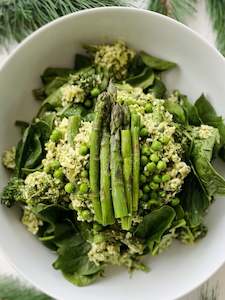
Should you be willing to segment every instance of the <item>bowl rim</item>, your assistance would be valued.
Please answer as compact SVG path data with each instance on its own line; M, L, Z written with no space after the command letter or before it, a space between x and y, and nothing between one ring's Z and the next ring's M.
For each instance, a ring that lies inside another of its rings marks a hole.
M206 38L186 25L176 20L169 17L156 12L141 8L134 7L112 6L108 6L104 7L101 7L86 9L65 15L58 18L44 25L36 30L30 34L11 51L4 60L0 67L0 73L5 69L12 58L20 51L25 47L27 43L31 42L34 38L49 28L61 23L68 19L84 15L93 14L100 11L124 11L128 13L132 11L138 13L150 16L154 16L160 19L165 20L187 31L197 38L216 55L221 61L225 66L225 57L219 52L217 48L210 43L208 41ZM27 275L21 270L17 266L10 258L5 250L3 245L0 245L0 253L2 253L4 257L11 267L27 281L35 287L44 293L56 299L54 295L41 286ZM192 287L192 288L186 291L183 287L183 292L177 294L176 298L170 300L177 300L187 295L193 291L198 288L203 284L225 265L225 255L224 260L214 268L210 274L205 275L202 279L197 281Z

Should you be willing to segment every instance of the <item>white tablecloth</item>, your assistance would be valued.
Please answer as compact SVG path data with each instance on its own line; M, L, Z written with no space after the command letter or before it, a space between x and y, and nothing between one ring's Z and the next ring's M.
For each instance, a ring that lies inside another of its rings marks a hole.
M204 291L208 288L209 292L208 291L209 297L207 300L214 300L210 295L210 291L212 288L217 289L217 296L218 294L217 300L225 300L225 265L204 285L183 298L180 300L206 300L206 298L202 299L200 295ZM189 18L187 22L190 27L194 30L200 33L209 42L214 45L214 39L215 41L214 35L212 31L210 21L206 12L205 4L204 6L205 1L200 0L198 6L198 11L197 16ZM0 274L11 274L20 277L17 273L10 265L6 260L3 254L0 251ZM6 49L0 46L0 64L2 64L10 52L16 45L14 44ZM145 0L137 0L141 6L145 6Z

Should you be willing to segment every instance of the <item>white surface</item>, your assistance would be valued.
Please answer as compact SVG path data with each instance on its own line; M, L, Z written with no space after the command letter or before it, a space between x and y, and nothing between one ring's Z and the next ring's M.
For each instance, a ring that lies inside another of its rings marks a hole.
M198 19L197 17L198 22L193 22L193 20L189 20L189 21L193 28L198 30L200 32L210 40L210 42L213 42L213 36L209 26L206 17L206 13L205 15L204 11L199 15ZM193 87L194 85L196 76L200 73L198 69L197 75L195 74L195 78L191 78L191 82L185 82L185 86L183 86L186 91L190 94L189 90L199 92L201 92L201 88L205 90L203 86ZM188 272L188 268L184 268L181 278L185 277L185 281L189 281L189 277L194 277L198 271L198 261L194 267ZM16 274L13 270L5 261L4 256L0 256L0 271L5 272L12 273ZM223 280L225 273L222 268L211 280L212 285L215 281L219 281L220 282L220 286L224 285L224 281ZM217 249L210 249L209 241L205 241L205 249L203 250L207 249L207 253L211 253L208 261L206 261L206 265L211 263L210 262L211 256L217 256L213 253L217 253ZM183 299L188 300L194 300L199 298L199 289ZM34 268L34 267L33 263L29 263L29 256L33 257L34 253L30 253L30 251L27 251L29 255L28 256L26 260L27 264L27 269ZM159 261L154 268L151 275L152 277L155 273L155 269L157 269L159 264L161 260L160 256L158 261ZM149 290L151 290L151 295L153 298L151 299L157 300L158 298L153 297L152 292L152 287L151 289L149 281L147 285ZM221 288L220 291L220 298L218 299L224 299L224 292ZM191 51L190 46L194 49L195 45L192 43L193 44L188 44L186 49L190 49L188 50ZM170 282L171 278L174 275L169 272L168 275L168 283ZM172 58L170 54L168 53L166 57L164 52L162 52L162 56L168 58ZM166 252L163 258L167 260L170 254ZM204 59L204 55L203 54L198 56L199 60ZM20 87L20 83L14 82L16 83L12 85L16 89L15 85L19 87ZM199 256L202 260L206 251L203 251L203 254ZM67 299L64 294L61 296L61 300ZM203 81L207 79L207 73L206 75L204 71L204 76ZM210 91L210 87L207 87L206 93L207 92L211 93ZM213 225L212 227L210 226L212 234L214 235L213 230ZM164 300L168 299L172 300L174 298L161 298ZM30 67L29 70L24 70L25 73L27 71L30 75ZM162 284L162 278L160 282L165 289L167 287ZM53 63L55 63L58 61L54 61L54 58L51 58ZM24 258L26 251L25 251L23 256L22 254L21 259ZM38 75L39 77L39 73L38 72L35 77L36 80ZM188 74L186 80L190 80L189 76ZM15 252L19 251L20 247L18 249L18 246ZM20 243L25 240L21 238ZM107 285L109 284L109 280L106 281ZM154 263L150 264L153 268L154 264ZM117 297L117 298L121 299L121 295ZM182 47L180 41L179 46L180 47ZM40 51L45 51L44 49L40 49ZM14 138L13 136L11 141L10 139L10 144L13 139ZM99 297L98 299L103 299L103 297ZM13 77L9 77L12 79L10 79L12 82ZM193 249L188 249L188 252L192 250ZM60 64L62 65L63 63L61 60ZM187 71L186 67L183 71ZM19 225L18 227L18 231L19 231L20 227ZM136 285L136 279L135 277L135 287ZM219 239L218 244L220 244L220 240ZM174 251L171 249L170 253ZM10 118L14 119L14 116ZM27 234L26 236L25 234L26 238L28 238ZM105 284L103 288L106 288ZM115 296L115 291L114 293L114 298ZM41 69L41 66L38 67ZM59 279L59 276L56 277ZM200 2L200 6L202 5ZM158 51L157 49L157 53L159 53ZM187 53L188 57L189 53ZM29 101L27 98L27 102ZM11 123L10 126L12 128ZM119 279L120 281L120 277L119 275ZM44 280L46 281L46 277ZM133 299L132 297L129 299ZM213 79L212 82L214 83ZM223 112L220 113L224 113L224 110ZM205 267L200 266L203 268ZM42 44L45 45L45 43ZM39 64L38 61L37 64ZM196 54L197 56L197 51ZM206 64L208 63L207 61ZM212 68L213 70L213 65ZM189 255L188 253L186 254ZM34 273L36 272L31 272ZM119 280L118 283L120 282ZM140 297L140 292L139 295Z

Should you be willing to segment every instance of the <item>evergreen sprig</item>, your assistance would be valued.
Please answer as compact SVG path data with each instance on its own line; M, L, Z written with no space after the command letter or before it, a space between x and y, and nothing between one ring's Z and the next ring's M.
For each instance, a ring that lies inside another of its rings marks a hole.
M9 277L5 277L1 276L0 279L0 299L3 300L54 300L54 299L40 292L33 288L30 288L23 284L17 279L16 279Z
M212 0L206 0L207 4L207 9L211 18L214 31L216 32L217 36L216 40L217 46L220 51L224 56L225 54L225 0L216 0L218 1Z
M104 6L123 6L128 5L128 0L0 0L0 43L5 43L6 41L13 40L20 41L33 31L51 21L61 16L84 9L88 8L92 8Z
M196 7L197 0L150 0L149 5L149 10L151 10L171 17L179 21L184 22L186 17L195 13L196 11Z

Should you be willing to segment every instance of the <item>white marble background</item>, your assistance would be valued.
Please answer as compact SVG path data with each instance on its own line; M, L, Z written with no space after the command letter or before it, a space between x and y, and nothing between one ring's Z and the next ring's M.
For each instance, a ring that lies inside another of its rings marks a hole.
M211 292L211 289L216 289L217 296L217 300L225 300L225 264L217 273L213 275L207 283L197 289L181 299L179 300L215 300L210 296ZM206 12L205 1L203 0L198 0L198 11L196 16L188 19L188 25L194 30L198 32L213 45L215 45L215 37L212 31L210 21ZM0 251L0 274L9 274L18 277L20 276L12 267L9 262L7 262L3 254ZM0 47L0 64L2 64L12 49L16 47L16 44L13 44L7 49ZM140 6L145 7L146 5L146 0L135 0ZM201 293L207 290L208 288L208 298L201 298ZM214 1L220 1L216 0Z

